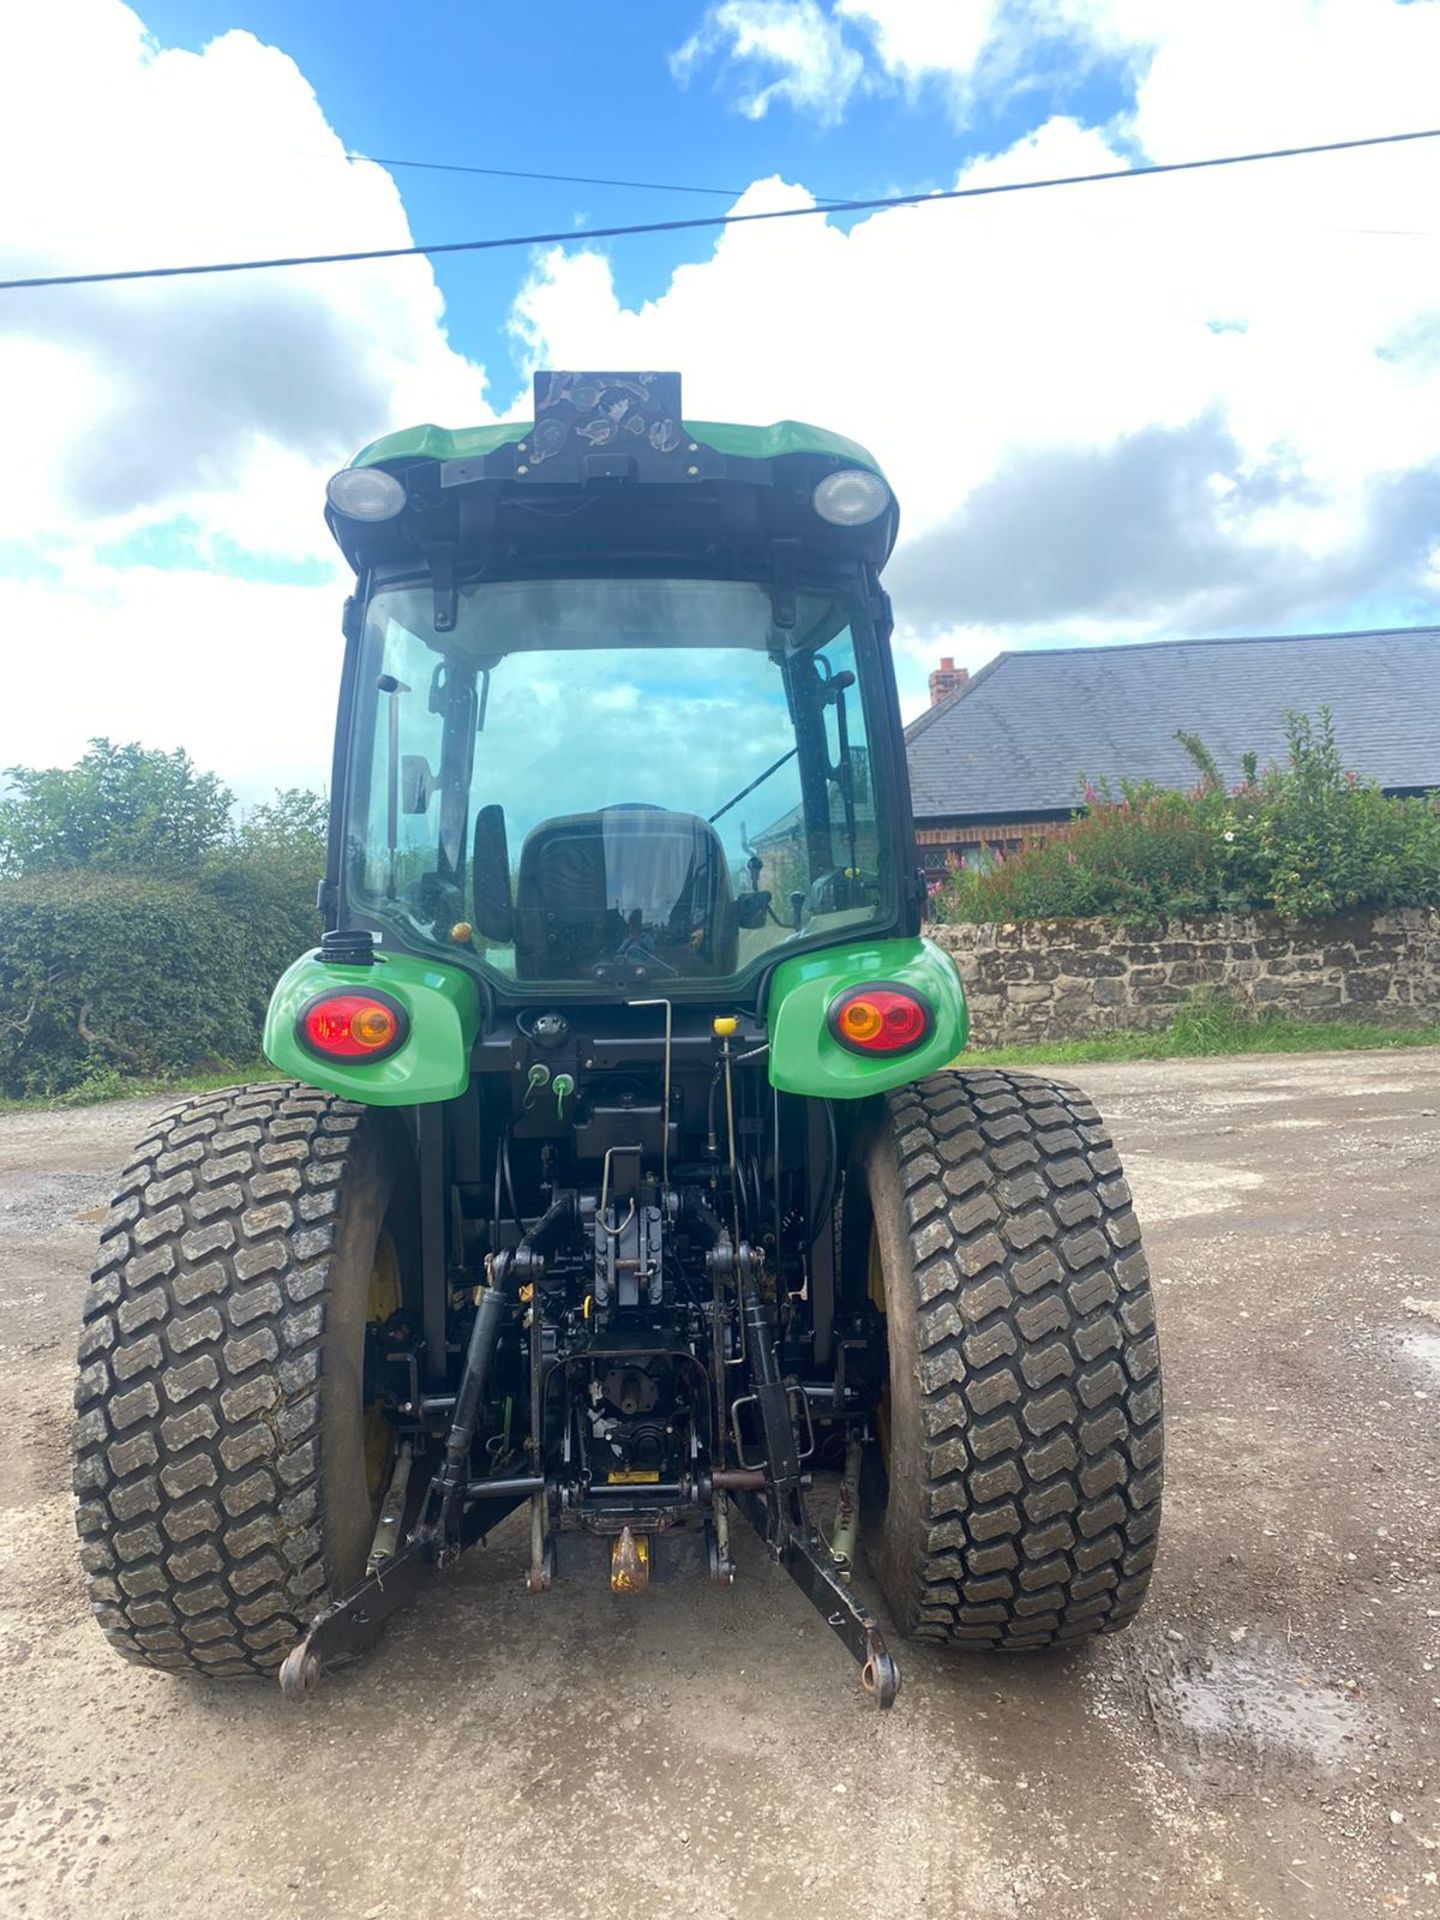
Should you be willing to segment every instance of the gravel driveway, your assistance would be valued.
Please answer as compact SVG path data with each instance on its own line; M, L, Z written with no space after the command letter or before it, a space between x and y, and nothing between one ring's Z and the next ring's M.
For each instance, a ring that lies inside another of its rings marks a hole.
M635 1603L573 1587L527 1596L519 1521L402 1615L367 1666L330 1678L309 1708L288 1708L273 1689L202 1689L122 1665L88 1619L72 1550L67 1451L73 1344L83 1278L111 1176L159 1101L0 1117L0 1663L0 1908L14 1917L341 1916L342 1920L650 1916L746 1920L1081 1917L1440 1915L1440 1052L1081 1068L1124 1152L1157 1278L1167 1373L1170 1461L1165 1538L1150 1605L1134 1631L1063 1659L946 1661L921 1646L902 1647L906 1689L889 1716L865 1707L850 1664L799 1595L743 1539L736 1587L660 1587Z

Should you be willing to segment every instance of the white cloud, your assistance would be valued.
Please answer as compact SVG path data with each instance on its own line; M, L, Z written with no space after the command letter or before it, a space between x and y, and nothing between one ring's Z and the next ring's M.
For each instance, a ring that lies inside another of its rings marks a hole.
M1335 226L1428 227L1440 184L1440 154L1421 149L882 212L843 232L821 218L728 229L709 260L679 268L663 295L632 311L618 303L605 259L593 252L545 257L516 304L516 330L536 363L678 366L686 371L686 411L696 418L807 418L851 434L873 448L894 479L903 509L902 544L893 567L912 702L939 647L977 665L1000 647L1045 638L1109 638L1333 621L1380 599L1403 615L1440 583L1433 561L1440 530L1440 316L1433 241L1388 241ZM1124 164L1112 138L1062 118L959 176L965 184L1097 170ZM771 180L750 188L740 209L811 204L804 188ZM1291 48L1292 90L1307 71L1302 48Z
M697 32L671 57L672 73L684 85L698 67L720 54L752 73L757 69L778 69L778 77L764 85L746 82L737 98L740 110L752 119L762 119L774 103L782 100L828 124L838 121L864 77L864 61L846 42L837 22L827 17L817 0L723 0L710 8Z
M313 587L293 587L247 581L197 568L117 567L74 560L58 587L39 581L0 580L0 631L6 635L6 681L21 690L18 706L5 702L0 764L63 765L74 761L93 734L167 750L183 746L201 768L218 770L245 802L266 798L274 786L325 783L342 645L339 630L343 562L331 580Z
M1091 13L1106 14L1106 0L831 0L828 14L821 0L719 0L707 10L700 28L672 58L672 69L684 80L701 64L719 62L737 69L741 85L734 104L755 119L780 100L828 125L839 123L856 94L901 90L911 98L927 85L939 87L958 125L968 120L978 90L995 102L1032 78L1042 48L1049 61L1061 60L1075 79L1101 43L1119 32L1107 18L1091 20ZM767 71L779 76L766 84Z
M376 433L423 418L488 419L484 373L450 348L431 266L415 260L0 295L0 376L9 445L24 454L0 464L0 566L24 558L23 628L4 622L13 669L0 710L0 766L82 742L90 731L187 746L190 723L232 781L294 774L298 743L281 744L272 716L287 705L275 667L304 658L307 631L332 668L336 589L254 588L206 572L205 557L240 550L251 573L328 565L334 551L321 516L323 479ZM352 164L290 57L243 32L226 33L197 54L161 47L120 0L49 0L6 17L8 93L0 127L0 178L7 190L0 267L3 276L409 244L410 230L395 183L378 167ZM146 534L154 548L178 524L192 556L166 580L144 568L104 567L93 556ZM62 635L85 667L69 707L84 723L57 716L53 671ZM322 702L305 702L309 775L323 778L333 670ZM217 732L211 688L224 686ZM283 632L289 656L266 651Z
M876 60L887 73L913 85L932 75L965 76L975 67L993 31L1002 0L888 0L835 0L835 18L855 21L870 35Z
M828 13L820 0L726 0L709 8L701 28L676 58L687 74L703 61L727 60L744 76L738 105L758 118L776 100L835 125L856 95L884 88L938 87L962 126L980 99L992 108L1042 78L1056 89L1072 86L1099 62L1128 75L1137 96L1128 129L1151 159L1173 159L1234 148L1319 141L1429 125L1433 119L1434 75L1440 67L1440 8L1430 0L1060 0L830 0Z
M1440 6L1389 0L1169 0L1159 8L1137 0L1061 0L1087 19L1098 39L1112 50L1128 46L1142 65L1134 118L1135 137L1151 159L1168 160L1215 152L1356 138L1434 125L1435 76L1440 70Z

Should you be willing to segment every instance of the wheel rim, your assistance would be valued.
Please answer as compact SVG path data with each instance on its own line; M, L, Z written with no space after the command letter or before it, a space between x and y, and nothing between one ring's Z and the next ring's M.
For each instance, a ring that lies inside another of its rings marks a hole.
M394 1429L385 1411L382 1398L378 1394L364 1402L362 1421L366 1482L372 1506L377 1506L384 1494L394 1450ZM382 1227L376 1246L368 1287L366 1316L367 1326L383 1326L402 1305L399 1258L389 1229Z

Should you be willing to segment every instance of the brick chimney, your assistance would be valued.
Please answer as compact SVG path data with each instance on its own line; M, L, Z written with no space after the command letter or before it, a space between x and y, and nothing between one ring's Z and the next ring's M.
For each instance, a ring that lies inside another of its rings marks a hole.
M940 667L929 675L930 705L936 706L969 680L968 669L956 669L953 657L941 657Z

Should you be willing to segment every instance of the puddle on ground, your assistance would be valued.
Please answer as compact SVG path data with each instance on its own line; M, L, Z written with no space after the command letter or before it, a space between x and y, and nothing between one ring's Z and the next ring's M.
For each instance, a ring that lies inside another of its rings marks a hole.
M1440 1334L1417 1330L1406 1332L1400 1342L1402 1352L1409 1358L1419 1363L1436 1379L1440 1381Z
M1168 1683L1177 1722L1202 1750L1212 1744L1262 1751L1274 1749L1324 1765L1337 1764L1362 1727L1354 1703L1341 1691L1299 1670L1286 1671L1257 1657L1215 1655L1204 1670L1175 1672Z
M1229 1795L1253 1792L1258 1781L1275 1780L1298 1770L1352 1766L1370 1737L1366 1713L1355 1695L1336 1685L1287 1644L1193 1642L1169 1633L1146 1638L1139 1660L1094 1677L1090 1711L1115 1728L1127 1726L1144 1748L1158 1752L1167 1767L1210 1794Z

